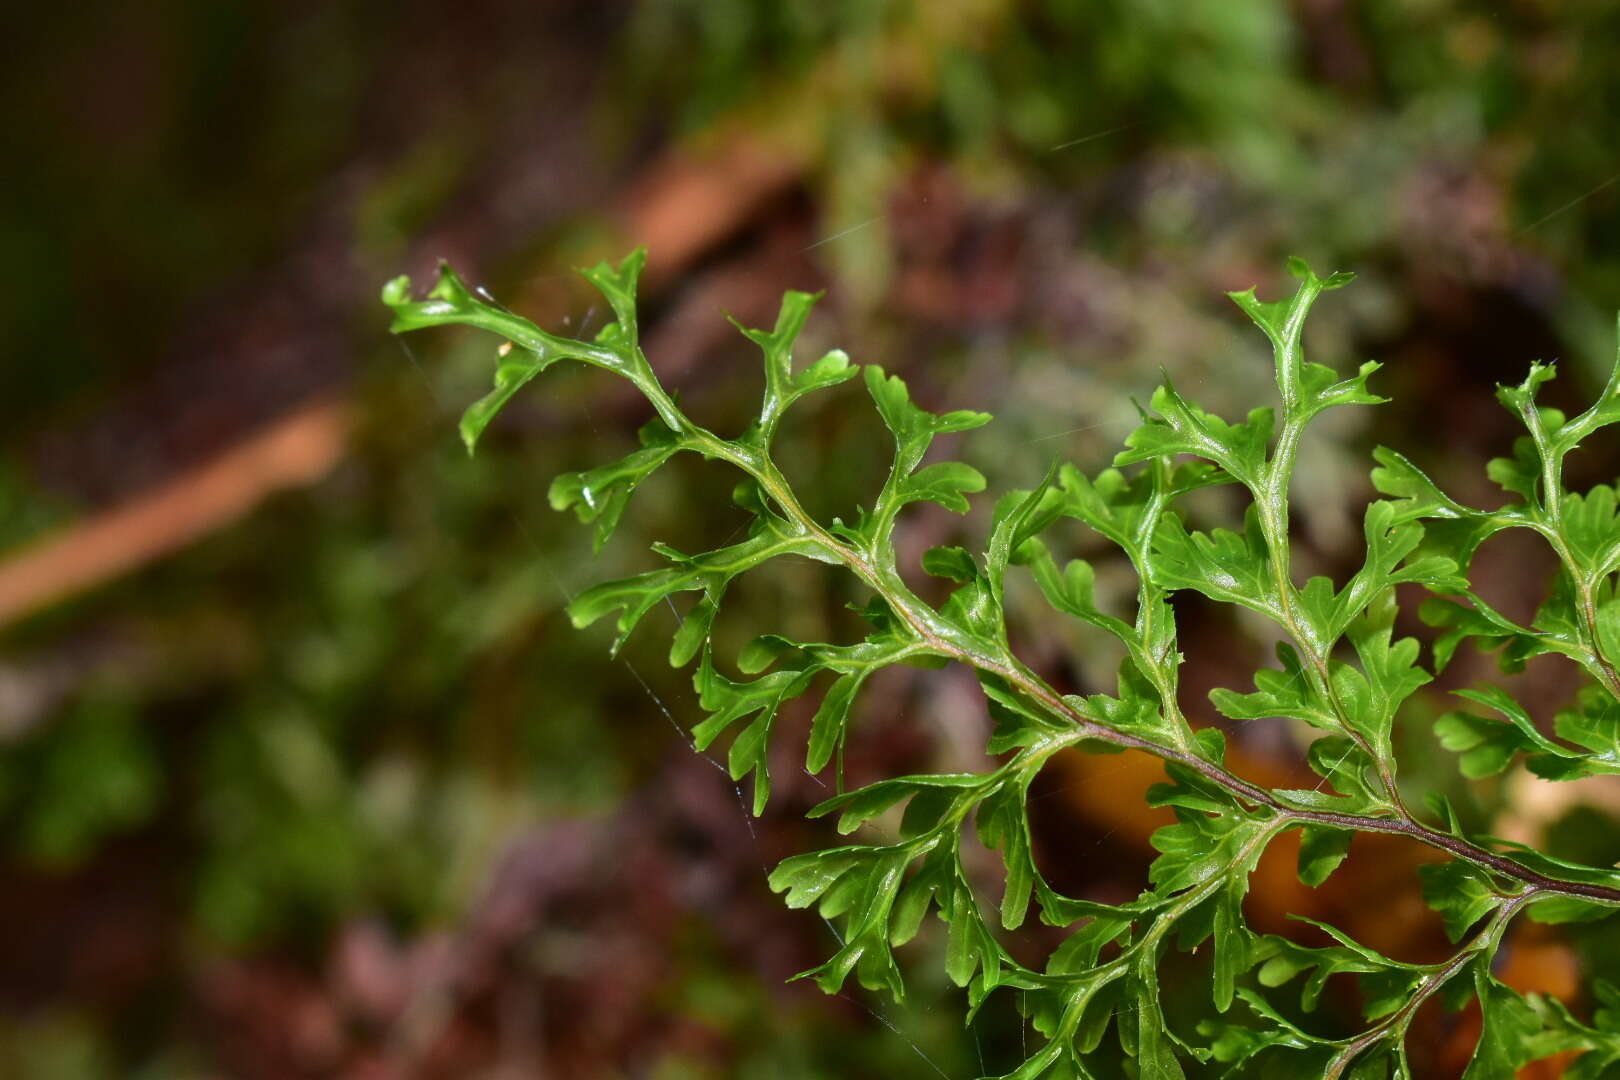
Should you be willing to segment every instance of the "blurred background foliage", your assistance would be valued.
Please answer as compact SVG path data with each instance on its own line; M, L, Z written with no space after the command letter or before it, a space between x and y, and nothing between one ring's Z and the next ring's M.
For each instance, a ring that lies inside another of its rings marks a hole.
M829 949L826 928L769 895L761 867L828 837L798 819L822 789L783 762L780 804L751 826L732 784L684 746L696 703L652 631L610 661L606 628L574 633L560 603L585 584L648 566L647 542L715 543L736 527L721 469L681 461L644 490L613 543L593 561L586 531L544 506L549 476L622 454L644 416L639 403L575 369L546 377L467 460L453 420L489 381L487 345L452 333L402 345L386 336L377 286L402 270L424 279L439 256L542 325L592 329L604 316L567 268L650 245L645 342L664 379L719 430L736 429L759 390L753 350L720 317L768 326L782 288L828 289L804 343L904 373L922 403L998 413L952 454L985 466L995 490L1029 483L1055 455L1099 467L1164 369L1205 406L1230 415L1269 399L1270 363L1221 291L1283 288L1283 255L1362 275L1314 319L1316 360L1379 359L1392 406L1324 422L1298 489L1306 571L1345 572L1375 440L1399 446L1460 495L1488 501L1482 466L1513 434L1487 392L1537 358L1563 362L1555 401L1578 402L1610 362L1620 287L1620 9L1599 0L1240 0L616 0L196 4L36 7L0 70L13 162L0 229L13 268L0 301L0 620L1 1077L964 1077L1011 1062L1022 1035L1012 1002L996 1002L968 1029L925 939L907 1007L783 984ZM1139 890L1155 817L1135 796L1159 770L1125 755L1063 763L1038 794L1042 866L1067 890L1117 901ZM1619 859L1613 787L1461 782L1428 724L1483 666L1465 656L1405 722L1412 790L1445 789L1477 826L1593 861ZM1417 851L1359 847L1331 889L1304 891L1277 859L1251 921L1279 933L1288 910L1312 912L1405 959L1429 959L1443 941L1414 891ZM986 721L969 677L875 684L847 764L852 780L974 759ZM784 459L818 513L848 513L881 476L882 439L858 389L796 420ZM812 567L741 587L720 635L837 639L860 595ZM1202 692L1241 681L1271 646L1264 629L1182 604L1189 710L1213 722ZM1584 956L1620 945L1603 923L1568 934L1527 929L1503 955L1513 985L1574 994ZM1093 637L1053 623L1023 596L1024 651L1059 683L1105 690L1114 659ZM1300 731L1256 723L1231 734L1249 770L1276 783L1300 772ZM1480 555L1509 611L1534 603L1546 568L1504 538ZM1454 1075L1472 1044L1471 1018L1435 1015L1420 1042L1426 1076ZM984 522L916 513L900 536L911 555ZM1572 684L1552 660L1527 671L1550 715ZM1336 999L1319 1023L1352 1025L1355 1003ZM1612 478L1610 462L1588 454L1584 480ZM1101 568L1103 590L1129 589L1117 568Z

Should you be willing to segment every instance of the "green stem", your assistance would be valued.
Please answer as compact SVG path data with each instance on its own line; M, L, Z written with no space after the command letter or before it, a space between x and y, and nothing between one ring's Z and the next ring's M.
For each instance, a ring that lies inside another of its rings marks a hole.
M1412 818L1402 798L1386 754L1379 753L1349 720L1349 712L1333 686L1328 660L1314 634L1298 614L1298 594L1292 579L1290 555L1287 484L1294 470L1299 441L1303 433L1303 423L1290 418L1285 422L1268 465L1264 487L1252 492L1258 506L1261 525L1275 579L1284 624L1296 646L1307 660L1317 692L1331 704L1341 732L1353 741L1375 764L1386 798L1404 817Z
M1602 649L1599 639L1593 577L1585 567L1579 565L1564 539L1563 516L1562 451L1539 450L1542 467L1542 509L1545 520L1538 529L1554 550L1576 588L1583 637L1596 665L1596 674L1611 695L1620 698L1620 675ZM1550 447L1551 443L1546 434L1538 407L1530 399L1520 409L1520 415L1537 447Z
M1535 889L1504 899L1490 920L1468 944L1426 976L1403 1005L1374 1027L1351 1040L1335 1057L1324 1074L1324 1080L1338 1080L1360 1055L1377 1044L1392 1039L1403 1040L1417 1009L1465 967L1481 956L1494 954L1502 936L1515 915L1538 895Z
M1171 747L1116 729L1069 701L1009 653L990 655L901 584L891 580L859 552L827 531L802 508L781 472L768 460L746 455L700 428L689 433L700 453L728 461L756 480L788 519L890 604L895 614L929 651L999 676L1049 713L1072 725L1081 736L1139 750L1192 769L1252 805L1269 807L1293 822L1403 835L1490 869L1539 890L1620 906L1620 888L1554 880L1462 839L1422 824L1398 803L1398 818L1306 809L1290 805L1280 797L1183 748Z

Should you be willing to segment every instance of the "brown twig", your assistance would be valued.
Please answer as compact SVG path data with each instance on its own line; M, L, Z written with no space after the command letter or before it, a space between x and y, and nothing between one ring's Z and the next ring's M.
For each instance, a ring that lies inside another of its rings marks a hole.
M333 466L342 452L346 426L343 407L330 397L299 408L198 467L186 471L154 489L62 531L49 534L0 559L0 626L58 601L129 573L240 518L272 492L315 482Z

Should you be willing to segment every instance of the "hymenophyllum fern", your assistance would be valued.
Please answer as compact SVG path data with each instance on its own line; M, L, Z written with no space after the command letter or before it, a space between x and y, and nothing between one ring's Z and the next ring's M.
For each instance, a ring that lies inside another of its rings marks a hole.
M1232 423L1199 409L1167 382L1111 467L1092 476L1069 464L997 502L984 552L941 546L924 555L922 569L955 585L942 605L926 604L901 578L891 534L906 505L927 500L961 513L986 479L964 462L921 464L935 437L984 425L986 413L919 409L900 379L834 352L797 367L791 351L816 297L790 291L772 330L742 329L763 353L764 393L756 420L731 439L700 426L661 386L638 343L636 288L644 253L584 271L616 317L590 341L560 337L474 295L448 267L424 300L400 277L384 289L396 332L462 322L504 337L493 392L466 411L460 428L469 448L518 389L559 360L580 360L630 380L656 413L625 459L555 480L549 501L593 527L598 547L612 533L636 487L673 455L688 451L735 466L751 524L745 539L695 556L658 545L663 567L587 590L568 609L578 627L614 615L620 644L650 609L681 592L697 593L673 639L670 663L691 665L705 717L693 731L700 749L731 732L727 761L735 779L752 774L755 814L769 799L768 742L783 701L818 692L806 768L826 770L843 744L862 683L885 665L963 663L975 671L993 717L990 772L895 777L827 799L811 816L835 815L841 833L905 804L897 834L786 859L769 878L791 907L814 907L840 927L842 947L810 975L829 992L848 981L903 994L895 953L932 913L948 925L947 969L974 1009L1006 988L1046 1041L1008 1077L1177 1077L1195 1073L1409 1077L1405 1037L1418 1007L1437 994L1454 1007L1477 995L1485 1023L1467 1077L1506 1078L1532 1059L1578 1051L1569 1076L1595 1078L1620 1059L1620 990L1593 974L1591 1024L1551 998L1517 993L1493 976L1492 957L1515 918L1557 922L1606 917L1620 904L1620 873L1466 832L1441 798L1415 809L1403 801L1391 731L1402 702L1429 681L1416 639L1393 637L1397 584L1418 582L1434 593L1421 614L1440 630L1434 661L1443 666L1464 638L1500 651L1505 670L1547 651L1570 657L1590 679L1548 737L1504 691L1490 686L1463 694L1477 709L1444 717L1437 732L1471 777L1499 772L1522 753L1532 773L1553 780L1620 771L1620 530L1613 487L1566 493L1560 465L1585 436L1620 419L1620 366L1593 407L1572 420L1534 400L1554 370L1536 364L1522 385L1498 392L1529 432L1489 474L1518 501L1488 512L1457 504L1400 453L1379 448L1372 480L1385 497L1365 509L1366 562L1342 587L1321 576L1298 585L1290 566L1289 487L1303 430L1325 409L1382 402L1366 385L1376 363L1346 377L1303 358L1301 326L1318 296L1351 280L1289 263L1300 284L1292 298L1265 303L1250 290L1231 297L1273 343L1280 402ZM1314 887L1335 871L1359 831L1403 834L1448 856L1424 870L1423 895L1442 917L1456 951L1438 964L1400 963L1323 924L1331 945L1313 948L1248 928L1242 911L1251 871L1270 842L1302 829L1298 875ZM1152 837L1157 856L1139 898L1116 906L1061 895L1035 866L1026 800L1031 781L1054 754L1132 747L1161 757L1169 780L1149 794L1178 819ZM1252 692L1214 691L1212 705L1227 718L1291 717L1319 730L1307 761L1323 782L1310 790L1271 790L1228 769L1221 732L1182 711L1173 593L1183 589L1248 609L1280 628L1277 664L1254 673ZM772 457L773 437L795 401L859 377L896 443L892 470L869 510L825 523L808 514ZM870 593L865 640L834 645L763 635L720 668L710 641L715 616L734 577L784 555L847 569ZM1061 695L1012 652L1005 622L1003 584L1015 567L1031 576L1052 607L1120 641L1126 652L1113 694ZM1536 531L1558 556L1557 583L1529 626L1518 624L1480 598L1467 577L1472 556L1484 539L1508 527ZM1042 534L1063 518L1077 519L1125 551L1139 579L1135 617L1123 619L1094 603L1092 566L1055 556ZM1163 1013L1158 978L1164 952L1212 942L1212 1003L1224 1019L1182 1030ZM1366 1026L1352 1037L1326 1038L1295 1022L1341 972L1359 983ZM1251 495L1241 531L1190 529L1176 505L1191 490L1235 482ZM961 857L968 823L1006 864L999 911L974 892ZM1069 934L1039 969L1018 962L1001 937L1032 914Z

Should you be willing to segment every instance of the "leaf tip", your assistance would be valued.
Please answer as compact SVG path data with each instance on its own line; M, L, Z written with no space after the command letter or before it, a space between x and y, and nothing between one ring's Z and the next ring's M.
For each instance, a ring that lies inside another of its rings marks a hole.
M475 414L473 409L470 408L464 412L458 426L460 437L469 457L475 457L478 442L487 422L484 418Z
M410 301L411 277L402 274L388 281L383 285L380 296L383 303L392 308L396 308Z

